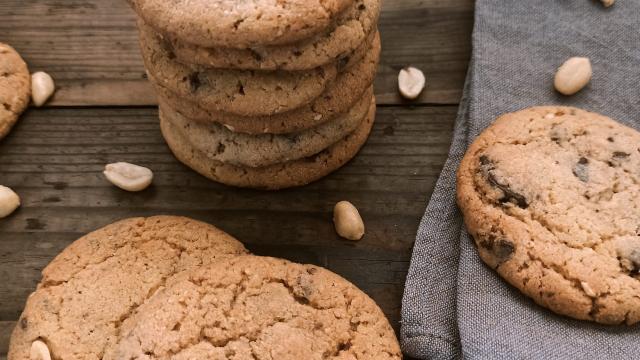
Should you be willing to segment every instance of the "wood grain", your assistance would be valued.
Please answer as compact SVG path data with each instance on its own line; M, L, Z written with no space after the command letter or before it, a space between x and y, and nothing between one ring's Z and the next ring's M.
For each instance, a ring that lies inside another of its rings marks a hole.
M25 299L39 281L41 269L71 242L86 233L122 218L158 214L185 215L217 225L243 241L255 254L276 256L327 267L352 281L376 300L397 329L401 296L411 250L418 223L447 153L456 106L418 106L414 107L380 107L371 138L358 156L345 167L327 178L303 188L274 192L234 189L211 182L177 162L166 147L158 129L157 111L152 108L53 108L28 111L11 134L0 143L0 183L12 188L21 196L22 206L18 211L0 223L0 278L5 279L0 285L0 354L6 350L6 337L21 312ZM110 185L101 173L105 163L127 161L150 167L155 173L154 185L142 193L126 193ZM331 219L333 205L344 198L359 207L367 227L367 234L361 242L342 241L336 236Z
M0 360L3 360L7 358L2 354L6 354L8 349L9 341L11 333L15 325L16 321L0 321Z
M106 105L122 106L133 105L155 105L155 97L146 79L139 53L134 13L124 0L3 0L0 4L0 42L11 44L21 53L33 71L45 70L55 78L59 89L49 106ZM414 104L455 104L459 101L469 56L473 9L473 0L394 0L383 2L383 10L379 26L382 35L383 53L375 88L379 104L404 104L397 92L397 72L408 64L421 68L429 79L426 90Z

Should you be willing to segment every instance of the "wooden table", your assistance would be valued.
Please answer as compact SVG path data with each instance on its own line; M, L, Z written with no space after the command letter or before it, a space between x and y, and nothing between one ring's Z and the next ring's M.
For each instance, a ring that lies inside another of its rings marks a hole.
M350 280L375 299L398 330L403 287L417 227L448 152L453 125L468 63L473 16L473 0L385 0L380 25L383 43L383 54L375 88L379 106L373 133L361 153L343 169L318 182L302 188L276 192L267 192L236 189L213 183L177 162L168 149L159 132L155 97L146 79L139 53L133 13L123 0L3 0L0 4L0 41L13 45L27 61L31 71L46 70L57 80L58 92L46 108L28 110L9 136L0 143L0 184L13 188L22 197L22 207L0 224L0 354L6 354L10 333L22 310L26 298L39 281L41 269L66 246L85 233L126 217L176 213L212 223L242 240L255 254L275 256L326 267ZM127 161L150 167L156 175L153 186L142 193L126 193L108 184L101 172L105 163ZM351 200L360 210L368 230L364 239L357 243L340 240L333 230L332 209L337 200ZM416 102L406 103L397 95L397 72L407 64L421 68L427 76L427 89Z

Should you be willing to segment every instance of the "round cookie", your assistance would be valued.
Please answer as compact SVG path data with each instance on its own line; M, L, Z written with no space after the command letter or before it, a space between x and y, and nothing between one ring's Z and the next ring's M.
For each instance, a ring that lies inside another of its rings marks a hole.
M0 43L0 106L0 135L0 139L4 138L10 131L13 126L17 121L20 115L27 107L30 101L31 91L30 74L26 64L17 52L13 48L6 44Z
M323 32L332 27L337 17L351 5L354 0L254 0L250 1L218 0L128 0L138 15L153 27L159 31L204 47L216 47L247 48L255 46L282 45L296 42Z
M324 93L313 101L293 110L271 116L248 117L207 110L187 98L180 97L153 81L158 97L171 107L190 119L206 122L216 122L226 125L234 131L253 134L270 133L277 134L297 132L314 127L348 111L360 99L373 82L380 57L380 43L379 34L376 33L371 49L360 63L340 74Z
M355 130L361 123L368 110L373 95L369 95L358 102L348 113L314 128L297 133L277 135L269 134L251 135L233 132L221 125L214 123L207 124L194 122L161 103L160 109L166 121L170 122L194 148L206 154L209 159L239 166L256 167L267 166L311 156L334 144Z
M401 351L393 330L377 304L363 292L343 278L321 267L297 264L281 259L252 256L242 256L199 269L190 273L188 278L158 292L156 296L141 307L135 316L124 322L121 340L111 353L106 354L105 359L268 359L289 360L310 359L402 359Z
M470 235L474 238L481 258L511 284L541 305L563 315L605 324L637 324L640 320L640 195L640 133L601 115L570 107L548 106L531 108L501 116L472 143L460 165L457 182L457 197Z
M117 222L89 234L72 243L43 270L43 278L36 291L29 296L24 310L12 334L8 356L12 360L29 360L29 352L33 341L40 339L47 344L53 359L99 359L117 340L122 323L126 319L159 288L168 282L177 281L181 276L171 277L195 266L211 264L224 258L248 253L241 243L213 226L186 218L169 216L159 216L147 218L133 218Z
M306 158L259 168L240 167L212 160L204 153L193 148L189 143L170 122L166 121L162 113L160 115L161 130L168 145L178 160L209 179L232 186L275 190L306 185L323 177L338 169L354 157L366 141L373 125L375 117L375 99L370 104L369 112L362 123L354 132L330 147L317 154Z
M191 99L205 108L245 116L273 115L300 107L321 95L337 75L337 63L305 71L291 72L278 71L270 72L204 68L196 66L188 66L175 61L175 56L168 50L158 35L140 26L140 41L143 60L151 79L182 97Z
M350 7L337 21L336 27L329 32L318 35L295 44L278 46L260 46L248 49L238 49L221 47L211 48L200 47L179 39L168 36L171 50L176 56L177 60L183 63L200 65L209 67L254 70L283 70L292 71L307 70L326 65L332 62L348 63L358 56L354 53L365 43L369 43L376 31L376 26L380 12L380 0L356 0Z

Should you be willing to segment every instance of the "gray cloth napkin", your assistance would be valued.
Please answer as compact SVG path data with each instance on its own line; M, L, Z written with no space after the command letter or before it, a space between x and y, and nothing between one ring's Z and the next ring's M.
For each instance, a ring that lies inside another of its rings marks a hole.
M596 0L477 0L476 7L472 59L456 124L450 153L418 231L403 300L402 315L402 340L404 353L415 358L434 359L464 358L469 359L640 359L640 327L603 326L559 316L537 305L508 284L481 262L471 240L463 228L462 219L455 202L455 173L469 143L500 114L536 105L559 104L575 106L604 114L640 130L640 0L618 0L613 7L606 9ZM558 66L571 56L585 56L591 59L594 73L591 83L577 95L565 97L553 92L553 76Z

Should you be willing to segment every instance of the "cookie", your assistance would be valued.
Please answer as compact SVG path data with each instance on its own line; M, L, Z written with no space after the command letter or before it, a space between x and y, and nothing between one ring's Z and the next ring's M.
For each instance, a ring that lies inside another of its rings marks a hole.
M474 238L481 258L503 278L539 304L563 315L605 324L637 324L640 319L640 133L601 115L570 107L550 106L532 108L501 116L473 142L459 166L457 196L470 235Z
M160 99L171 107L190 119L206 122L214 121L226 125L234 131L254 134L269 133L277 134L297 132L314 127L348 111L363 95L373 82L380 57L380 35L376 33L372 46L362 61L344 72L340 73L336 79L323 94L312 102L290 111L271 116L248 117L207 110L187 98L181 97L163 87L156 81L152 82Z
M242 256L199 269L190 273L188 278L158 292L156 296L140 308L136 315L124 322L121 340L113 353L107 353L105 359L271 359L287 360L310 359L402 359L400 348L391 325L374 301L347 280L321 267L293 263L280 259L252 256Z
M31 91L30 74L26 64L17 52L13 48L8 45L0 43L0 102L2 106L0 106L0 139L4 138L10 131L13 126L17 121L20 115L27 107L30 101Z
M313 128L301 132L281 135L267 134L250 135L231 131L220 124L212 123L207 124L191 121L164 104L160 103L160 108L165 120L171 123L189 143L193 148L206 154L209 159L239 166L256 167L261 167L311 156L334 144L356 129L361 124L364 117L367 113L372 99L372 93L367 96L360 101L347 113L337 118Z
M354 132L330 147L312 156L306 158L259 168L241 167L212 160L205 153L193 148L177 129L160 114L161 130L168 145L178 160L209 179L232 186L274 190L305 185L321 178L340 168L356 155L360 148L364 145L371 130L375 117L375 101L372 101L367 116Z
M205 68L196 66L187 66L175 61L175 55L168 51L158 35L150 32L140 27L140 44L145 65L151 79L181 96L189 98L208 109L246 116L272 115L300 107L321 95L337 75L337 63L306 71L287 72L283 71L253 71Z
M337 21L336 27L327 32L291 45L271 46L259 46L248 49L238 49L221 47L213 48L199 47L169 36L170 48L175 55L177 60L183 63L200 65L209 67L254 70L285 70L292 71L307 70L326 65L332 62L347 63L358 57L356 49L362 47L364 43L369 43L376 31L376 26L380 12L380 0L356 0L350 7Z
M354 0L262 0L256 1L210 0L128 0L138 15L147 23L159 31L204 47L249 48L255 46L282 45L297 42L323 32L332 26L341 13L349 8Z
M47 343L53 359L99 359L116 341L121 331L122 322L134 313L136 309L150 297L174 275L197 266L217 262L223 258L247 253L241 243L213 226L185 218L168 216L158 216L147 218L134 218L121 221L93 232L77 240L56 257L43 271L43 277L35 292L31 294L11 337L8 358L14 360L29 359L29 352L33 341L39 339Z

